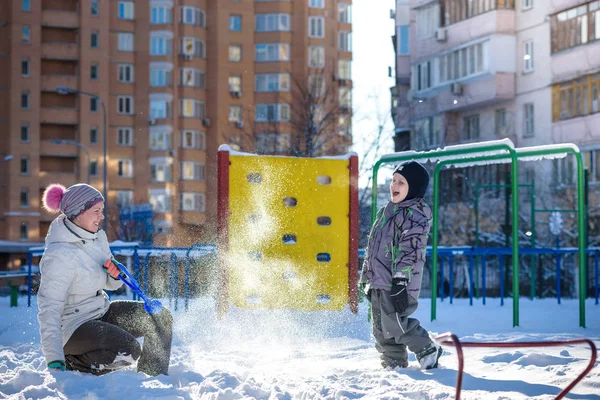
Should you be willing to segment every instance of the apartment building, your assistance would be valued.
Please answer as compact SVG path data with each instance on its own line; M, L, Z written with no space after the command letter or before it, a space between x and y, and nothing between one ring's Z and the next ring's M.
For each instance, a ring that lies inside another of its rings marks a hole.
M214 242L216 235L216 159L218 146L224 143L243 151L282 154L301 154L306 149L296 116L303 113L293 107L299 103L312 111L311 118L318 119L326 107L337 107L336 119L323 134L332 136L312 155L345 153L351 144L351 0L147 0L17 0L0 2L0 164L2 171L0 194L0 239L11 245L43 242L53 216L40 209L41 192L54 181L69 186L78 182L89 182L107 195L108 233L111 240L124 238L119 229L119 210L131 205L152 204L154 245L186 246L198 242ZM303 87L310 95L311 103L301 96Z
M392 89L392 96L397 148L429 149L452 144L498 139L508 137L519 147L565 142L574 142L583 149L591 183L600 180L600 113L600 1L557 0L553 1L530 0L396 0L396 9L390 12L396 23L394 39L396 55L396 85ZM569 182L573 176L570 169L574 161L569 157L554 163L553 180ZM526 182L531 181L536 169L530 164L522 164ZM494 182L500 172L494 166L492 171L483 172Z

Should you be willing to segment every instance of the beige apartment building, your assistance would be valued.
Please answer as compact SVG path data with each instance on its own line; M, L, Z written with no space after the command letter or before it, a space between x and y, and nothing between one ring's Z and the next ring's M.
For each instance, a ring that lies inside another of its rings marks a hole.
M600 177L600 0L397 0L390 17L395 18L396 84L392 89L392 98L396 145L398 149L410 148L424 150L452 144L509 138L519 147L569 142L575 143L582 149L592 191ZM548 185L573 184L573 157L568 157L552 163L548 170L542 170L538 164L521 163L522 181L528 183L537 178L545 178ZM472 181L480 183L498 183L504 179L504 172L494 165L483 170L475 168L465 172ZM454 192L459 196L473 193L465 187ZM452 184L455 188L461 184L458 179Z
M110 240L126 239L119 230L119 209L125 206L151 203L153 212L154 245L187 246L193 243L214 243L216 232L216 158L219 145L229 143L234 149L271 154L306 154L302 115L306 114L316 122L307 125L324 139L311 155L344 154L351 144L351 1L321 0L13 0L0 2L0 242L0 264L16 268L25 248L43 241L53 216L40 209L41 194L50 183L73 184L86 181L107 194L108 232ZM335 121L321 121L335 114Z

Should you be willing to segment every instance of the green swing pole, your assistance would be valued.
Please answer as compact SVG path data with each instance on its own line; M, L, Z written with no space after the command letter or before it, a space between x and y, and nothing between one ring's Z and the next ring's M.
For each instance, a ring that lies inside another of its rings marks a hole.
M513 243L512 247L513 259L513 326L519 326L519 309L518 302L519 296L518 289L519 291L518 236L518 213L512 212L512 233ZM453 165L467 163L480 162L499 161L507 159L507 155L491 155L489 156L477 156L455 160L446 160L438 162L434 171L433 202L433 210L437 210L439 206L439 175L441 168L449 164ZM433 321L436 317L436 305L434 288L437 288L437 258L438 236L438 213L434 211L432 225L432 301L431 318ZM512 177L511 181L512 193L512 210L518 209L518 181L516 178L518 173L517 156L515 149L508 147L504 149L509 152L511 163L511 173Z

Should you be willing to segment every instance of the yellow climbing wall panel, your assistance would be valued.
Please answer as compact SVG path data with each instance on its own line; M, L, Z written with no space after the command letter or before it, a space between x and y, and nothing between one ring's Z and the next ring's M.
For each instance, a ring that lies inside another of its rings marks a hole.
M348 303L349 215L350 180L348 159L301 158L243 155L230 155L229 180L229 251L226 262L229 270L229 294L231 302L237 307L254 308L313 310L340 310ZM330 217L330 225L325 218L320 219L322 226L317 221L321 217Z

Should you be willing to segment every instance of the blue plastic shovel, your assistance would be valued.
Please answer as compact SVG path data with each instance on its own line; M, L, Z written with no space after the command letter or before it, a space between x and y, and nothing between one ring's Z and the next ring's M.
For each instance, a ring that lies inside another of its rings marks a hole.
M118 267L120 271L119 278L130 288L143 299L144 303L144 307L146 311L150 314L156 314L160 312L163 307L160 301L156 299L152 299L147 297L140 288L138 282L134 279L125 266L113 258L111 261Z

